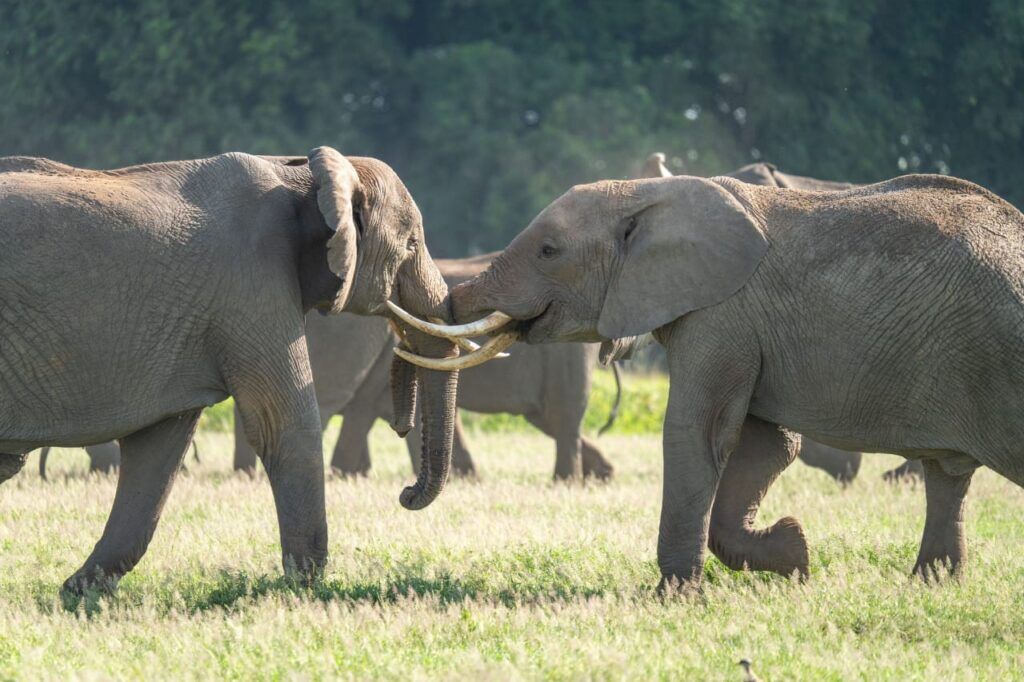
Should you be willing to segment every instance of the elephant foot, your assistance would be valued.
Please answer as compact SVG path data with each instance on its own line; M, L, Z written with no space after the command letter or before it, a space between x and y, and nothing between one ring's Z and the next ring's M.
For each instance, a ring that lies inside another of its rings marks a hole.
M356 479L368 477L369 469L360 469L348 470L331 465L331 473L336 476L348 479Z
M455 477L468 480L476 480L478 477L475 467L472 466L468 467L452 466L452 472Z
M77 571L64 582L60 591L62 598L81 598L90 593L97 593L107 595L113 595L116 591L120 577L108 574L100 567L95 566L81 568Z
M801 581L807 580L809 576L809 547L801 524L795 517L787 516L775 523L767 532L769 543L778 549L777 557L767 569L787 577L791 577L796 573Z
M916 483L922 481L924 477L923 466L920 460L907 460L901 465L883 474L883 479L887 482L895 484L902 483Z
M23 467L28 458L28 454L6 454L0 453L0 483L4 482L18 473Z
M912 572L912 576L920 579L927 583L937 583L949 577L956 579L963 576L963 562L961 558L949 553L941 553L943 554L926 557L919 556Z
M686 578L676 574L663 574L656 589L656 593L660 598L686 597L695 596L701 594L701 589L702 567L701 570L690 573L685 573Z
M809 578L809 547L801 524L796 518L788 516L781 519L768 529L756 530L746 527L735 530L714 525L709 536L709 547L718 559L732 570L770 571L788 578L796 574L802 582Z
M596 479L600 481L607 481L613 478L614 472L614 466L606 461L589 461L584 457L583 466L583 477L586 479Z

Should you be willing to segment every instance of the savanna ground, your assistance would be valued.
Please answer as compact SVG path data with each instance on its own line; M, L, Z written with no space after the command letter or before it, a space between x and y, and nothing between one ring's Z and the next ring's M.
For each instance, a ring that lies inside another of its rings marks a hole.
M331 562L322 583L309 591L281 579L277 526L269 484L230 473L230 442L221 408L206 419L198 437L203 459L178 479L149 552L113 598L79 604L72 611L57 598L60 582L78 566L102 531L116 479L86 475L84 453L57 451L50 483L39 481L33 456L24 472L0 488L0 678L393 678L412 679L603 678L742 679L735 661L749 656L762 679L1013 679L1023 670L1024 492L987 470L976 475L968 507L971 561L964 579L930 586L908 578L923 521L923 489L883 484L880 474L897 461L885 455L868 458L856 483L843 491L823 474L797 463L788 470L766 499L761 523L791 512L801 518L812 547L812 578L805 585L775 576L733 572L709 558L700 595L665 600L657 597L655 552L661 484L660 437L649 429L663 385L651 380L631 382L632 418L600 440L618 470L608 485L566 486L552 484L553 444L513 419L468 419L481 481L453 481L433 507L410 514L397 504L398 491L411 480L405 446L381 423L373 431L374 469L368 480L327 480ZM595 404L607 399L608 378L602 376ZM326 436L333 443L336 421Z

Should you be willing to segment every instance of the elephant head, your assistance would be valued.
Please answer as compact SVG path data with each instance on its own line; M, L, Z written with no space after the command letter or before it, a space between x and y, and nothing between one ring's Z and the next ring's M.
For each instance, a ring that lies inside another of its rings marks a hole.
M769 245L759 225L722 183L693 177L685 176L633 181L608 181L575 187L542 211L482 275L451 290L456 320L471 320L487 313L491 331L503 332L496 338L517 335L529 342L604 341L648 333L694 310L718 304L744 286L767 251ZM454 335L472 324L433 329L438 333Z
M308 166L309 202L303 209L320 225L319 235L302 256L303 306L333 313L341 311L390 316L403 345L410 351L436 359L457 353L453 341L428 335L394 318L385 303L396 304L420 317L451 321L447 285L430 256L425 243L422 219L418 207L397 174L387 164L372 158L346 157L330 147L314 149L307 158L278 159L285 166ZM420 509L431 503L443 489L449 471L453 431L457 372L416 368L397 356L392 367L392 392L396 409L392 426L402 437L412 428L417 388L422 392L423 445L421 450L422 464L417 482L404 490L399 500L407 509Z

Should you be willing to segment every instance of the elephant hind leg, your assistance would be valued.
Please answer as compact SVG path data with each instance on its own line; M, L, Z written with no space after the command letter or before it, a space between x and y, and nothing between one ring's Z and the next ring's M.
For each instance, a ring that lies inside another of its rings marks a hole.
M974 470L955 474L947 473L938 460L929 459L922 462L925 483L926 501L926 520L918 557L914 569L915 574L927 580L938 576L940 567L946 568L953 574L958 574L967 558L964 512L965 499Z
M602 481L612 479L614 472L614 466L606 459L601 451L594 442L585 437L581 437L582 470L584 478L588 478L592 477Z
M786 516L766 529L755 529L753 525L763 497L776 478L796 457L799 446L799 437L773 424L748 416L743 426L738 444L729 457L718 487L712 511L708 543L710 550L727 566L735 570L768 570L789 577L795 572L805 579L809 571L809 553L802 527L797 519Z
M101 538L81 568L64 583L63 592L78 595L93 586L111 590L120 578L132 569L145 553L159 520L162 508L194 434L201 410L193 410L163 420L122 439L121 463L113 505Z
M4 482L18 473L23 467L28 458L28 454L10 454L0 453L0 483Z

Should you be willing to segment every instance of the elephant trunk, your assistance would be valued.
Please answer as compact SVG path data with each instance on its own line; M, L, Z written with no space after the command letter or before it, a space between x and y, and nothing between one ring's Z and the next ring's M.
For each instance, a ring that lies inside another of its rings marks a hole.
M414 426L416 403L417 387L416 366L397 356L393 356L390 371L393 414L390 426L403 439Z
M427 506L441 493L448 477L451 460L451 451L454 432L458 371L446 372L417 368L416 375L423 392L421 410L422 438L420 470L415 484L404 489L400 497L402 506L410 510L418 510Z

